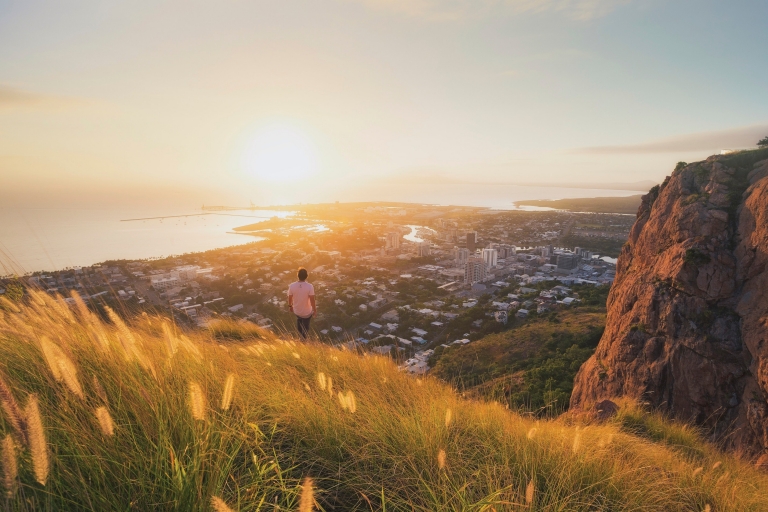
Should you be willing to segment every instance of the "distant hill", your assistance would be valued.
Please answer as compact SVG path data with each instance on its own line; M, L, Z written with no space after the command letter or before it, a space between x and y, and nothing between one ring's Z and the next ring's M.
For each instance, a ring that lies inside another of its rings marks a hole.
M566 182L558 183L542 183L538 182L530 183L518 183L519 185L543 187L573 188L582 189L622 190L632 190L645 192L659 183L652 180L643 180L634 182L600 182L596 183L584 182L576 182L570 183Z
M547 207L555 209L579 212L607 213L636 214L641 202L642 195L634 195L625 197L607 197L585 198L550 200L537 200L519 201L515 203L518 206L526 206Z

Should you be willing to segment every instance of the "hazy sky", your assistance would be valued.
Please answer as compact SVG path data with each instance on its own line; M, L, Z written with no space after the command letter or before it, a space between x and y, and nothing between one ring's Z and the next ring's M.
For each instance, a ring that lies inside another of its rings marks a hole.
M372 199L380 182L425 183L436 180L514 183L587 183L662 180L679 160L699 159L725 148L750 146L768 132L768 2L761 0L352 0L60 2L0 0L0 200L65 202L168 201L183 204L248 201L265 204L305 201Z

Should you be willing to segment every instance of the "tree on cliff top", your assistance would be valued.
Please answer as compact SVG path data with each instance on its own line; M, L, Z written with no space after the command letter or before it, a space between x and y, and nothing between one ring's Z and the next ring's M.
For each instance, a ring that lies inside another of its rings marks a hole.
M757 146L761 148L768 148L768 136L766 136L757 143Z

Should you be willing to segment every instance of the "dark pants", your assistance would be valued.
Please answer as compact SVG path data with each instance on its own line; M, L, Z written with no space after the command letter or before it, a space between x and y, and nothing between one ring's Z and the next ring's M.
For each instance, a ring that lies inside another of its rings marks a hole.
M297 315L297 326L299 334L302 339L306 339L309 330L310 324L311 316L306 318L298 317Z

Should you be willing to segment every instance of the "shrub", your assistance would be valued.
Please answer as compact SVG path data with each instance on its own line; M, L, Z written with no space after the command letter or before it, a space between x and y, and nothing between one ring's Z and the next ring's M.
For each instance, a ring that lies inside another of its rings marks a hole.
M709 263L711 260L710 256L697 248L690 248L686 250L683 258L684 262L695 266L702 265Z

